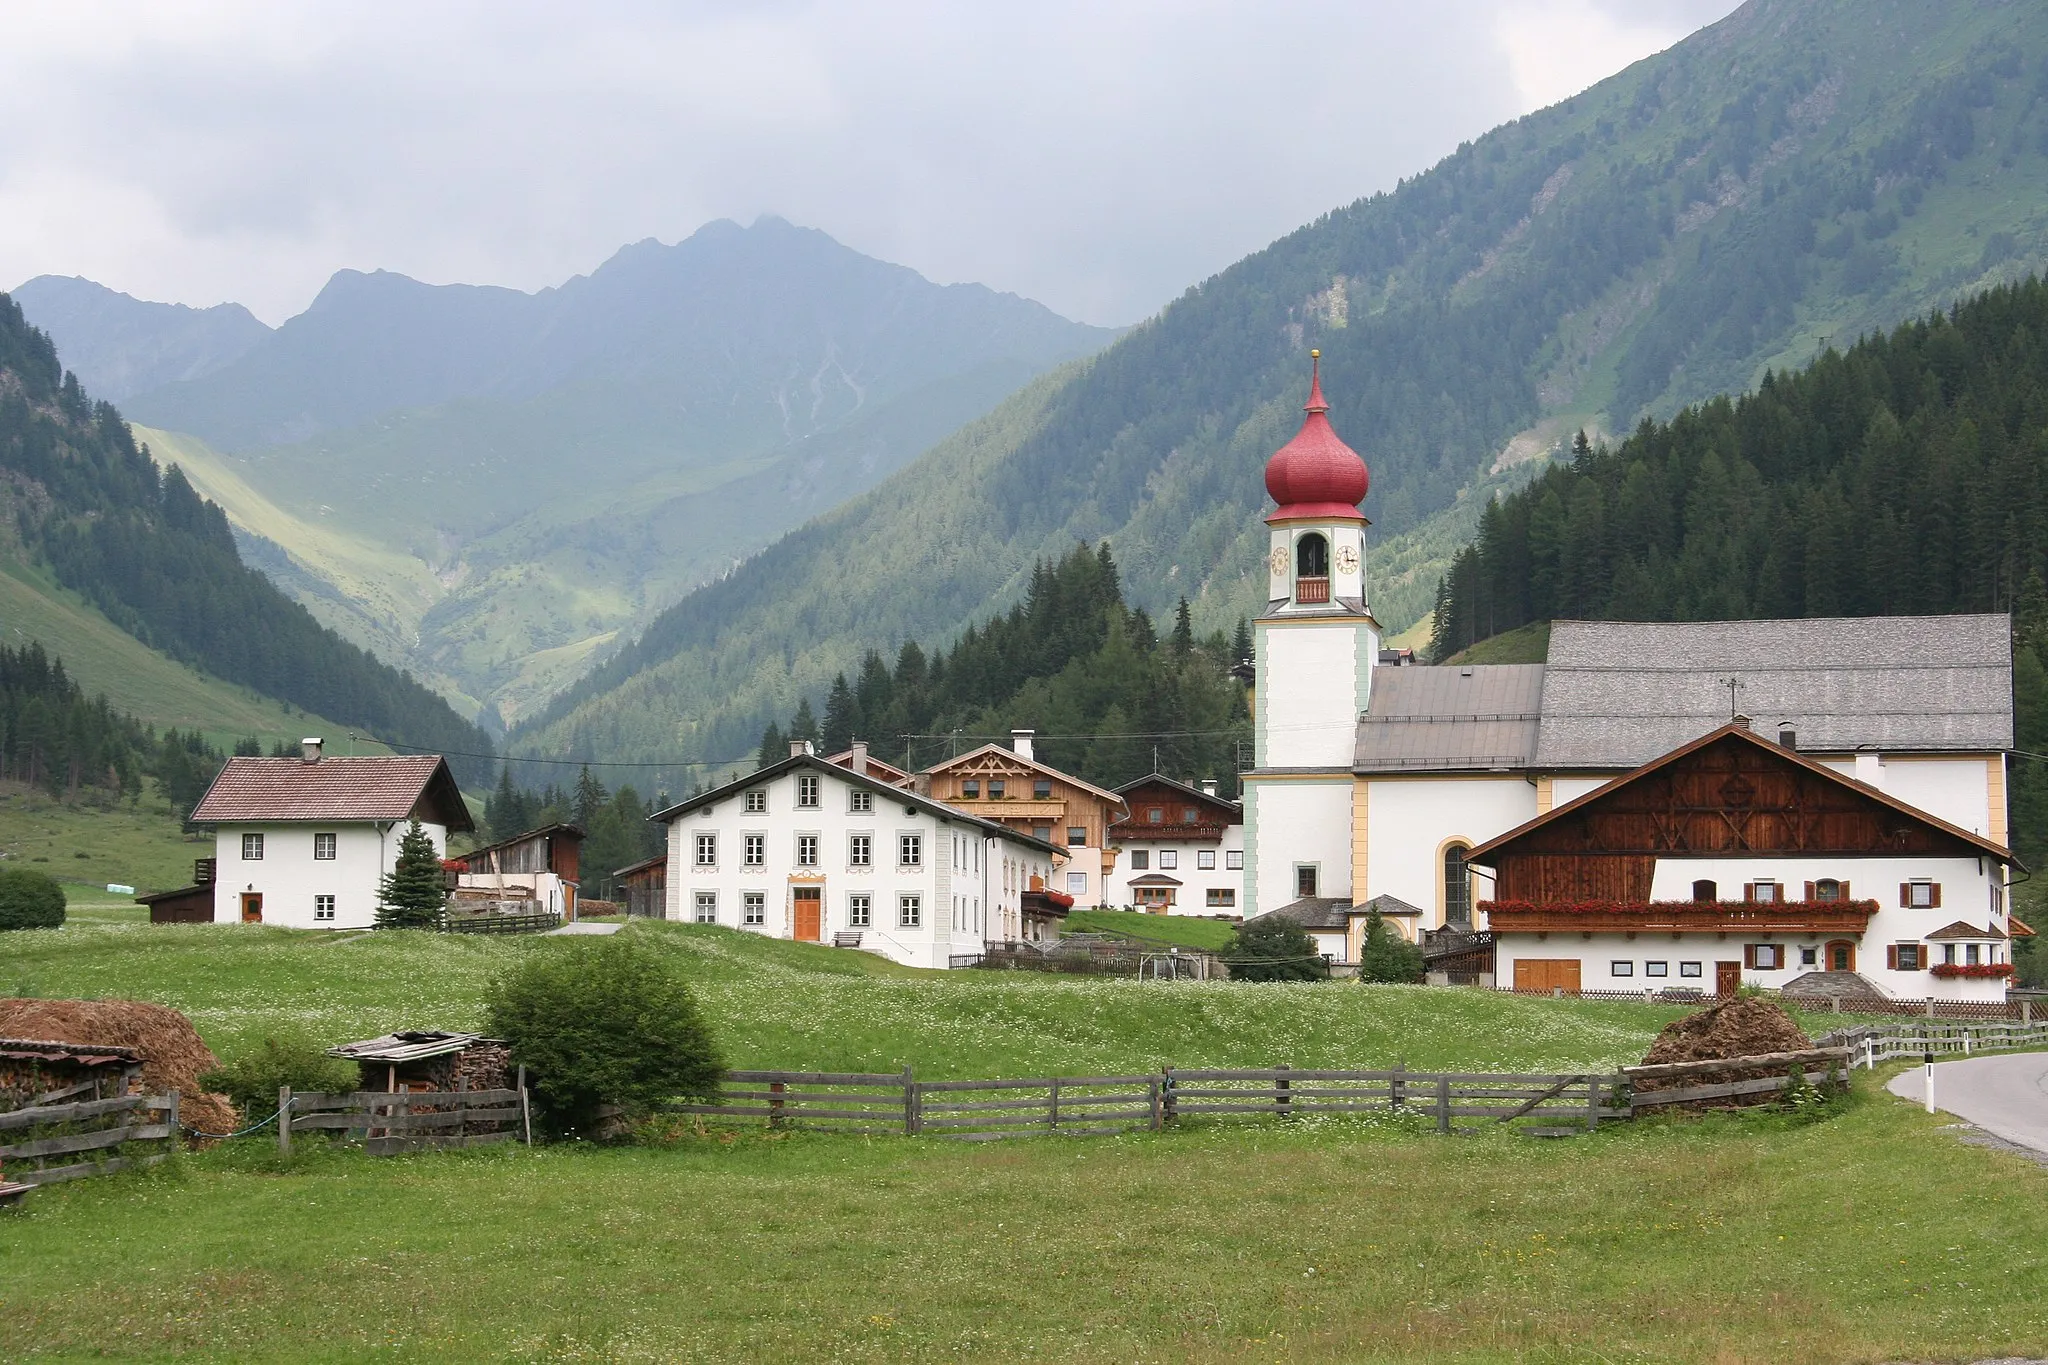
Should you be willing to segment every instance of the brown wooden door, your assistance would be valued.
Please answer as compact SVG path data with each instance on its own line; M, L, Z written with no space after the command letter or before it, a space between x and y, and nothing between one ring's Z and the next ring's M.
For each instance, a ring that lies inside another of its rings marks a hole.
M1852 972L1856 970L1855 946L1852 940L1834 940L1826 944L1825 959L1829 971Z
M822 889L814 886L802 886L794 888L794 938L800 941L817 942L821 940L822 924Z
M1516 959L1514 967L1514 989L1519 992L1549 993L1559 989L1568 994L1576 994L1581 990L1580 959Z
M250 892L241 894L241 921L245 923L262 923L262 894Z
M1738 961L1716 961L1716 994L1723 997L1732 996L1739 991L1741 984L1742 964Z

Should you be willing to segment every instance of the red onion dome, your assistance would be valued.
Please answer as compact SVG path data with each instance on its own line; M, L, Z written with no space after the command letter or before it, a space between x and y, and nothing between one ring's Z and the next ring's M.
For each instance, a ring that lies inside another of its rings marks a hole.
M1327 417L1328 406L1320 388L1319 351L1313 351L1314 367L1305 420L1297 435L1270 458L1265 471L1265 487L1278 508L1267 520L1293 518L1362 519L1358 506L1369 490L1369 471L1363 459L1337 436Z

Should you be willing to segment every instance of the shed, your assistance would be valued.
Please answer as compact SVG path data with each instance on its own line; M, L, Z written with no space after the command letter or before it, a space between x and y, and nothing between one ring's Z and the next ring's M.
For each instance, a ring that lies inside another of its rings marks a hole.
M540 827L464 854L453 897L459 907L497 907L504 903L525 902L513 906L514 912L554 914L573 922L580 883L580 848L586 834L580 827L559 823Z
M666 886L667 856L666 852L617 870L613 875L625 905L627 915L633 917L664 918L666 914Z
M0 1111L74 1098L113 1098L140 1089L144 1059L136 1049L116 1045L75 1043L52 1040L0 1038Z
M509 1045L503 1040L462 1032L422 1030L394 1033L329 1049L331 1055L358 1063L362 1089L389 1093L451 1091L466 1079L469 1089L505 1089L513 1083Z
M151 924L212 923L215 917L214 888L211 883L201 883L170 891L159 892L135 897L137 903L148 907Z

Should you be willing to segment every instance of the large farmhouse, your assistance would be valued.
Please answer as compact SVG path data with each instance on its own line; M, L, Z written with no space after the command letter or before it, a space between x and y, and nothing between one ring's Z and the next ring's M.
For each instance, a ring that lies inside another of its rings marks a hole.
M1415 936L1455 941L1471 978L1541 989L1756 984L1921 998L1976 998L2002 992L2010 935L2030 932L2005 903L2017 867L2009 849L2005 756L2013 741L2010 624L2005 615L1675 623L1555 622L1544 664L1417 667L1381 647L1364 556L1366 465L1331 429L1318 378L1301 432L1268 462L1269 602L1255 625L1255 769L1243 776L1246 915L1285 911L1334 935L1340 919L1356 926L1370 900L1417 910L1387 920ZM1743 777L1662 811L1638 810L1647 793L1709 780L1685 775L1740 761ZM1578 882L1527 881L1565 841ZM1860 813L1820 828L1801 823L1805 804ZM1752 831L1726 846L1706 839L1697 822ZM1633 810L1627 838L1606 833ZM1488 876L1520 878L1513 892Z

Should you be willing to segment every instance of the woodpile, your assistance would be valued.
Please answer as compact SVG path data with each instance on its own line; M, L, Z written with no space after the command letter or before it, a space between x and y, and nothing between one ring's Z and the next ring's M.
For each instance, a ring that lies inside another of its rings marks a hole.
M150 1094L180 1091L180 1118L184 1124L207 1132L227 1133L239 1126L237 1111L227 1097L203 1091L197 1078L219 1064L185 1016L169 1007L146 1002L114 1000L59 1000L0 998L0 1036L116 1046L132 1049L143 1058L143 1081Z

